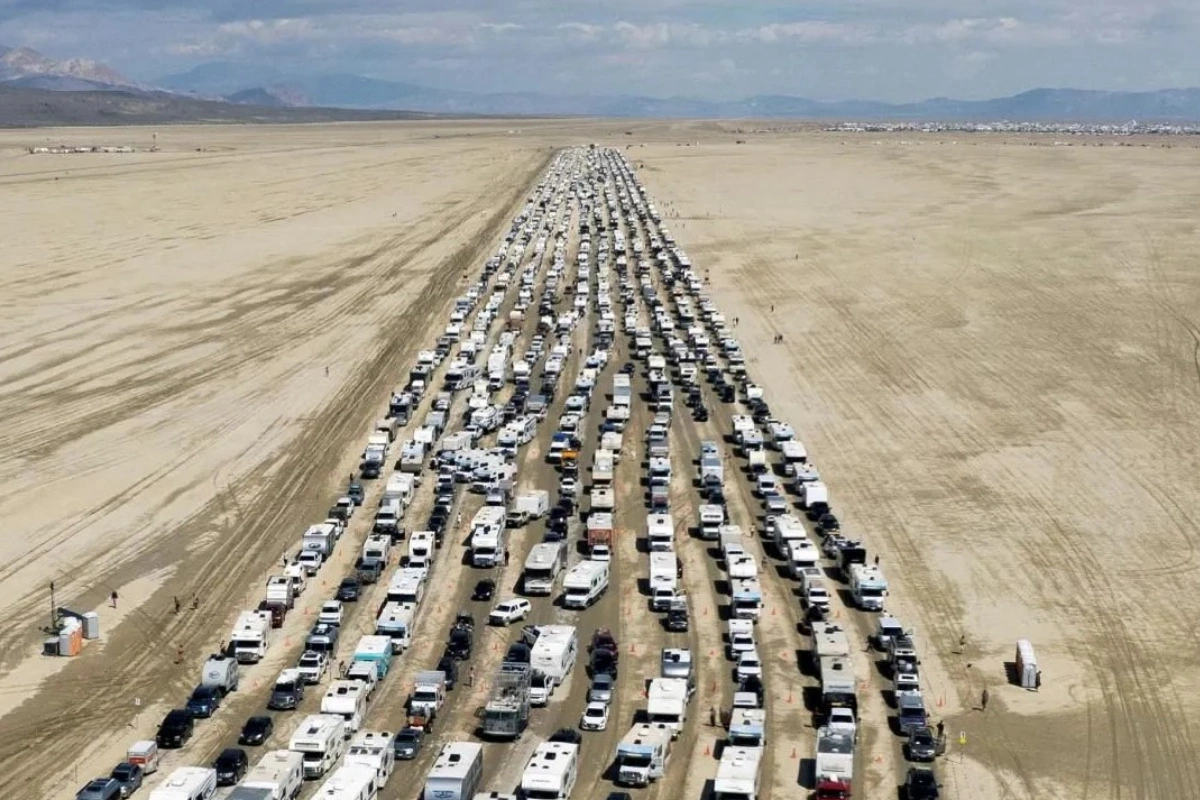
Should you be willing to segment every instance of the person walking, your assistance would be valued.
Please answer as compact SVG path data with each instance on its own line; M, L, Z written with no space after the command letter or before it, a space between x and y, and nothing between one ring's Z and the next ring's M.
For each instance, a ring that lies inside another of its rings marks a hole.
M118 602L118 594L116 590L113 590L110 596L110 603L112 608L116 609Z
M180 613L181 607L181 602L177 596L173 596L174 612L176 614Z
M1040 669L1036 672L1035 681L1035 691L1039 691L1042 683L1042 673Z
M878 566L880 561L880 557L877 553L874 558L874 566Z
M985 688L982 692L981 697L981 711L986 712L990 697L988 689Z
M469 670L468 677L468 686L473 688L475 681L475 669L473 665Z
M940 742L944 737L944 730L945 724L944 720L939 720L939 721L936 727L937 733L937 737Z

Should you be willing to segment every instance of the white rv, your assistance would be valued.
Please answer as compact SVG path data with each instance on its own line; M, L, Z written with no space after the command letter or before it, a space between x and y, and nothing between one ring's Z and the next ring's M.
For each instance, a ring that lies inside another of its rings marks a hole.
M619 744L616 751L617 771L616 783L629 786L646 786L651 782L662 777L668 764L674 735L672 729L663 724L635 723Z
M149 800L208 800L214 796L217 788L216 771L210 768L194 767L180 767L175 770L156 788L150 791Z
M230 636L230 646L238 663L256 663L264 657L270 644L271 616L270 611L244 611L238 616Z
M690 694L688 680L680 678L660 678L651 680L647 693L647 718L650 723L662 724L671 729L674 738L678 738L685 724L687 715L687 705Z
M528 800L569 800L577 779L579 760L579 745L565 742L544 742L538 745L523 771L520 783L520 795Z
M553 592L555 583L566 562L566 549L563 542L543 542L534 545L525 563L523 578L523 592L528 595L550 596Z
M357 681L343 680L335 680L330 685L322 699L320 710L321 714L339 716L344 720L346 730L351 733L356 732L361 725L367 709L366 687Z
M757 800L763 748L751 747L727 746L722 753L713 787L713 800Z
M422 800L467 800L475 795L482 777L483 767L483 746L476 742L450 742L443 747L434 764L427 774L422 796Z
M313 800L376 800L378 793L375 771L371 768L357 765L346 765L338 768L326 779L313 797Z
M884 599L888 590L888 584L882 572L878 566L859 564L852 564L850 570L850 580L849 584L852 597L856 605L861 609L869 611L882 611L884 606Z
M725 524L725 510L723 506L715 504L704 504L699 507L700 537L706 540L717 540L721 526Z
M416 608L413 604L404 604L390 601L385 603L377 619L375 631L377 635L390 637L394 654L405 651L411 644Z
M648 547L650 551L674 551L674 522L671 514L667 513L647 515L647 531Z
M609 586L609 562L603 561L586 560L577 564L568 571L563 581L563 607L570 609L581 609L589 607L601 597Z
M254 767L246 774L235 793L241 789L263 790L269 793L264 796L276 800L294 800L298 798L304 784L304 755L290 750L276 750L266 753Z
M419 605L424 596L426 581L426 570L414 567L405 567L394 571L389 581L386 599L387 601L415 606Z
M322 776L335 765L346 750L345 720L340 716L318 714L306 717L292 735L289 745L289 749L303 754L303 769L306 778L317 778Z
M575 665L578 655L578 641L576 627L567 625L548 625L538 627L538 636L530 651L530 666L533 671L542 673L548 681L546 693L548 700L554 689L564 681Z

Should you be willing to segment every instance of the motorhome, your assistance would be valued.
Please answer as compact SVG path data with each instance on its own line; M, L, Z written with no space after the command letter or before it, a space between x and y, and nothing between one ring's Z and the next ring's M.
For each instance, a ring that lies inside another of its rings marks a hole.
M647 705L646 714L648 722L663 724L672 730L673 737L678 738L686 721L688 701L690 697L690 688L687 680L676 678L660 678L651 679L647 693Z
M395 602L417 606L423 601L427 579L425 570L418 567L404 567L394 571L389 581L386 598L387 602Z
M821 705L822 713L828 714L829 710L836 707L848 708L852 710L857 710L856 677L852 659L844 656L827 656L819 659L818 668L821 684Z
M421 800L467 800L475 795L482 778L483 768L483 746L476 742L450 742L443 746L433 766L427 774Z
M388 637L391 643L393 653L403 653L411 644L416 612L416 606L410 603L402 603L387 601L377 618L375 631L377 635Z
M478 568L488 568L502 565L506 547L505 534L505 524L506 512L502 506L484 506L476 514L472 522L472 530L470 538L471 560L472 565Z
M787 544L786 555L789 571L792 577L799 579L802 575L807 574L810 569L819 567L820 552L812 541L806 538L790 540Z
M605 593L609 584L609 562L605 561L586 560L577 564L566 573L563 582L563 607L570 609L581 609L589 607Z
M576 627L567 625L548 625L538 627L538 635L532 646L530 653L530 665L533 670L542 674L548 679L547 697L552 694L555 687L563 683L575 665L578 655L578 641Z
M257 663L265 656L270 645L271 615L270 611L245 611L240 613L230 634L229 645L238 663Z
M174 770L158 786L149 792L149 800L208 800L215 795L217 788L216 771L210 768L194 767L181 767Z
M647 515L647 534L648 548L651 552L656 551L674 551L674 522L671 514L667 513Z
M520 796L528 800L569 800L577 780L579 763L579 744L564 742L543 742L537 746L524 769L520 782Z
M733 746L752 747L764 747L766 743L766 713L764 709L755 707L739 707L735 705L731 712L727 735L728 743Z
M369 767L347 764L338 768L325 779L311 800L376 800L378 793L377 779L375 771Z
M846 732L823 727L817 731L817 748L814 769L814 778L818 797L851 797L854 768L854 738Z
M614 511L616 494L612 486L594 486L590 493L590 502L589 511L610 512Z
M437 539L433 531L415 531L409 539L408 548L408 554L405 561L406 565L404 572L409 575L419 571L427 576L433 565ZM409 569L415 572L410 574Z
M725 510L723 506L714 504L704 504L699 507L700 538L712 541L718 539L720 528L725 522Z
M781 452L783 469L785 476L792 477L796 476L801 467L809 462L807 451L803 443L794 439L781 442L779 446Z
M722 525L719 531L718 540L722 557L727 563L733 556L746 553L744 533L739 525Z
M619 743L616 750L617 783L626 786L646 786L664 775L669 762L674 732L669 726L659 723L635 723Z
M547 596L553 594L555 582L566 564L566 551L565 542L542 542L533 546L525 563L522 581L523 592L528 595Z
M757 578L739 578L730 580L731 594L731 613L734 618L743 619L758 619L761 614L763 603L762 588Z
M345 730L351 734L359 730L367 709L367 700L365 687L357 681L343 680L334 680L329 686L322 699L320 709L321 714L339 716L345 721Z
M651 551L650 556L649 587L652 608L657 611L665 610L671 600L675 595L678 579L678 563L676 555L672 552L666 551Z
M770 530L772 543L778 553L783 554L789 542L808 539L808 532L802 520L794 514L781 514L768 519L768 525Z
M861 564L853 564L850 568L850 575L849 588L855 604L862 610L883 612L885 598L888 590L888 584L882 572L878 566Z
M758 796L761 766L764 749L759 747L728 746L723 749L713 786L713 800L757 800Z
M305 718L294 732L289 743L289 749L302 754L304 777L310 779L320 777L333 767L345 752L346 744L345 721L342 716L319 714L314 714Z
M265 753L255 766L251 768L227 800L241 800L240 792L245 792L245 800L294 800L299 797L305 781L303 754L289 750L276 750Z
M759 573L759 566L756 558L750 553L742 552L729 554L726 559L726 572L731 580L756 578Z

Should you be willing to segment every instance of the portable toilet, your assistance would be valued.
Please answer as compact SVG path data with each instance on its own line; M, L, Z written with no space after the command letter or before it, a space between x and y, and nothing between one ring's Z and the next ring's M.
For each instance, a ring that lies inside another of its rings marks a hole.
M87 612L83 614L83 638L86 640L94 640L100 638L100 621L98 613L94 612Z
M59 654L63 656L76 656L82 649L82 624L78 619L70 618L65 621L62 629L59 634Z
M1020 686L1026 689L1038 689L1038 667L1035 653L1032 645L1029 640L1022 639L1017 641L1016 652L1016 663L1017 679Z

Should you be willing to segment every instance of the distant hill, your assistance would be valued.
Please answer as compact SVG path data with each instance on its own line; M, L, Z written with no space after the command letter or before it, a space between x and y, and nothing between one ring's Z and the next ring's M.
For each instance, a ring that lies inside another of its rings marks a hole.
M105 65L82 59L55 61L30 48L11 48L0 45L0 83L31 88L66 91L117 89L136 90L150 90L154 88L131 80Z
M303 95L283 87L256 87L226 95L223 99L229 102L244 105L251 105L280 108L293 107L306 107L312 105L311 101Z
M435 115L416 112L313 108L269 107L203 100L170 94L113 90L99 91L55 91L0 85L0 127L85 126L187 123L303 123L345 121L428 119Z

